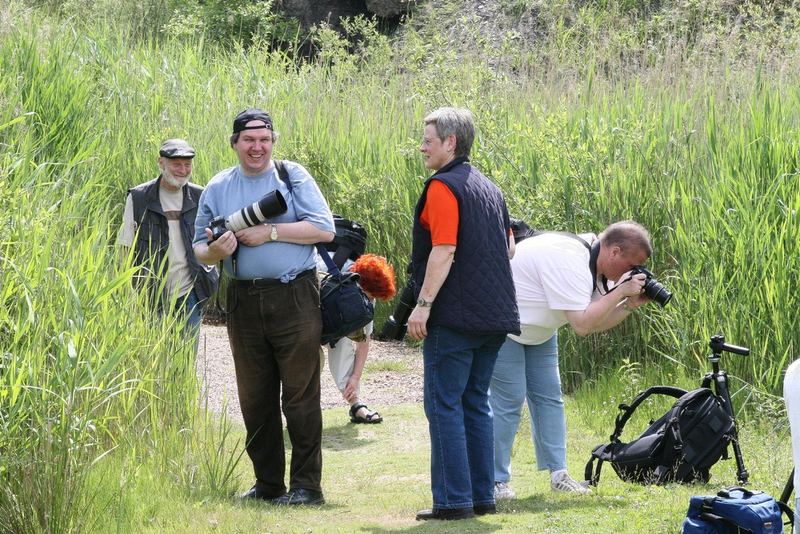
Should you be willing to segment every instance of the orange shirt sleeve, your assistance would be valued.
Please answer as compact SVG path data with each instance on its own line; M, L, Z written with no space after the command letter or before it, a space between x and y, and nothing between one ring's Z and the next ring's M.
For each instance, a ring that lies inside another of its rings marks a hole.
M432 245L457 245L457 239L459 219L459 208L457 199L446 184L434 178L428 187L425 205L420 216L420 222L423 227L431 232Z

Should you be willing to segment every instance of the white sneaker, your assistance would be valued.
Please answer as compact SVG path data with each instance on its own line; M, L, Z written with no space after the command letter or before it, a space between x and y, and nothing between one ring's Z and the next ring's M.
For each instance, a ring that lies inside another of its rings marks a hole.
M494 497L496 501L505 500L512 500L516 499L516 495L512 488L511 489L507 482L495 482L494 489Z
M551 478L551 490L555 492L587 494L591 493L591 490L585 485L571 478L569 474L565 471L558 472L558 474Z

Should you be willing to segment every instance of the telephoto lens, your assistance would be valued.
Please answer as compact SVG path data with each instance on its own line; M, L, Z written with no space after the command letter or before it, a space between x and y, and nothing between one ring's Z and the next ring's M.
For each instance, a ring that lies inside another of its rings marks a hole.
M287 205L285 199L278 190L274 190L249 206L247 206L227 217L225 222L228 229L235 232L263 222L268 218L285 213L287 209Z
M407 322L410 315L414 308L414 293L413 282L410 278L401 294L393 314L388 319L381 331L375 338L382 341L391 340L395 340L399 341L403 339L407 330Z
M214 241L223 235L228 230L235 232L262 223L268 218L283 214L287 211L287 205L283 196L277 189L266 194L260 199L252 204L241 209L226 217L218 216L211 220L208 228L212 230L212 241Z

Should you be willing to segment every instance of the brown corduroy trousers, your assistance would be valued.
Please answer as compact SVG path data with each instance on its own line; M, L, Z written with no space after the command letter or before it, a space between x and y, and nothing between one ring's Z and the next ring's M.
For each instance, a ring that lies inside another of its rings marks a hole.
M239 399L247 433L247 452L253 464L258 489L277 496L285 492L285 454L281 408L286 419L291 448L290 489L307 489L320 491L322 462L321 449L322 420L320 402L320 363L319 350L322 324L319 306L319 290L316 276L303 276L288 283L256 287L234 282L228 288L229 315L226 323L235 365Z

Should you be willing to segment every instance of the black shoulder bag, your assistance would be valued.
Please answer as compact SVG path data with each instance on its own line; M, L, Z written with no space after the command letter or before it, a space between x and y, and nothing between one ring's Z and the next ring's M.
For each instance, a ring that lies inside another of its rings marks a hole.
M358 284L359 274L350 272L342 273L321 243L315 247L328 268L328 272L320 283L320 306L323 324L321 340L321 345L330 344L335 347L336 342L370 323L373 319L374 313L374 306ZM293 187L287 171L282 161L276 159L275 164L280 178L287 186L289 193L293 193Z

